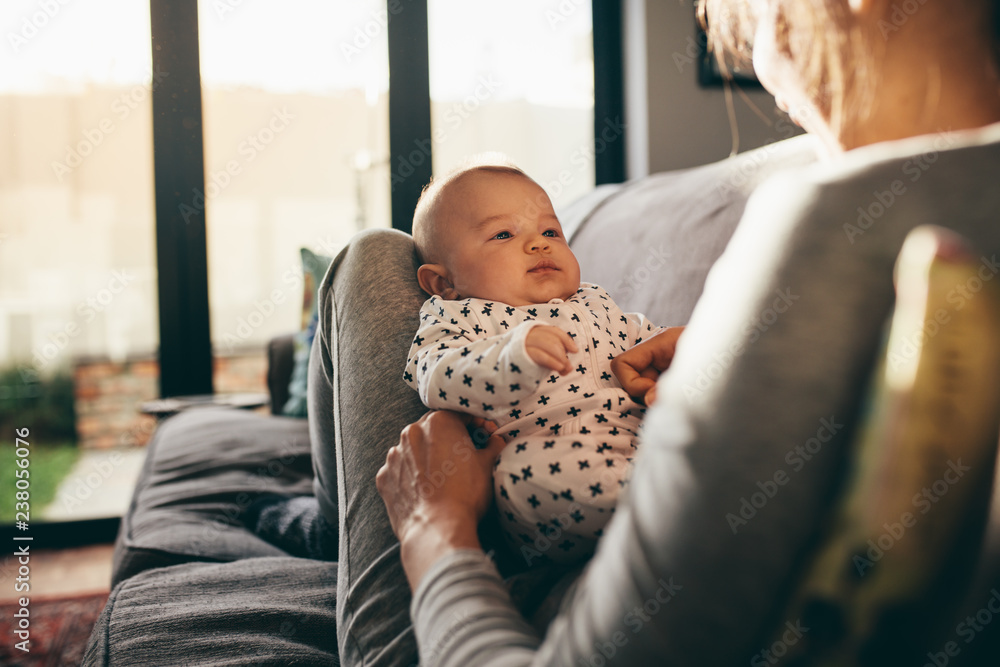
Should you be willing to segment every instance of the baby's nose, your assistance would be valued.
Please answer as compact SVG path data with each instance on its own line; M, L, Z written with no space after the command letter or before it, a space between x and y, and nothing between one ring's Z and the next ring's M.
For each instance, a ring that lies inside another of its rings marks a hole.
M540 250L549 248L549 242L548 237L542 236L536 236L530 241L529 245L532 250Z

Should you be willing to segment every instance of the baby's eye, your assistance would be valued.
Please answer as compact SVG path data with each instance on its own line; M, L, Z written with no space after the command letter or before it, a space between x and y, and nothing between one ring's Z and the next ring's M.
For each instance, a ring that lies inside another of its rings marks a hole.
M512 238L512 236L509 231L502 231L498 233L492 238L496 239L501 240Z
M554 237L558 237L558 232L554 229L550 229L543 232L544 237L545 236Z

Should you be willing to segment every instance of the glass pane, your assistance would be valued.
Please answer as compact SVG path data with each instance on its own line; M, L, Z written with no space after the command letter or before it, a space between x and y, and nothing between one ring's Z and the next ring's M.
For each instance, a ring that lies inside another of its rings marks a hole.
M428 8L434 166L436 173L447 169L469 155L485 151L502 151L545 188L558 209L594 187L592 10L590 1L516 0L501 3L484 0L428 0Z
M200 38L205 134L211 327L216 361L255 358L262 387L264 351L269 338L298 331L303 325L303 271L300 265L300 247L333 257L358 229L389 226L388 145L388 63L383 0L257 0L243 3L200 2ZM217 390L232 390L221 385L216 374Z
M5 37L0 53L0 251L0 477L0 523L14 521L15 429L29 429L27 486L31 522L118 515L126 508L144 444L152 429L152 418L139 415L137 405L158 395L158 373L155 357L158 341L151 133L151 88L162 73L151 73L148 3L131 0L96 0L86 3L7 0L0 9Z

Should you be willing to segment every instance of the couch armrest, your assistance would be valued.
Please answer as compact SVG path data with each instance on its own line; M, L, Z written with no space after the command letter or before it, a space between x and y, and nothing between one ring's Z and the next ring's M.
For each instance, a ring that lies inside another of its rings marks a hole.
M267 371L267 384L271 402L271 414L281 414L282 409L289 399L289 387L294 365L294 334L288 334L283 336L275 337L268 342L267 351L268 366Z

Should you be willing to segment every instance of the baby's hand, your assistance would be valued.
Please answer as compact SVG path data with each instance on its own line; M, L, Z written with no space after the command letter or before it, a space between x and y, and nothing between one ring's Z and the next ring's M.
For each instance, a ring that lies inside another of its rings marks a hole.
M576 352L578 349L572 337L561 329L550 325L539 325L533 327L527 335L525 343L528 356L534 361L541 366L565 375L571 371L572 367L568 358L568 353Z

